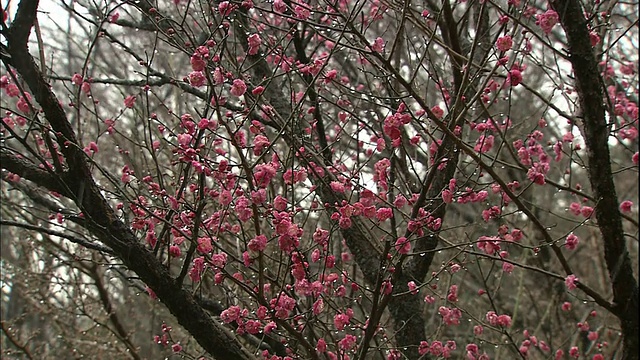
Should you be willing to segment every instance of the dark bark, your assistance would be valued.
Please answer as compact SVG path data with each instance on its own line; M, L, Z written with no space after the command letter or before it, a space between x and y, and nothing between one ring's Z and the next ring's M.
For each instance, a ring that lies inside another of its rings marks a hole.
M595 214L602 239L605 260L612 286L614 307L612 311L620 320L623 339L623 359L638 359L639 346L638 305L638 286L627 249L622 224L622 217L619 211L619 205L612 173L608 141L610 130L605 117L605 98L606 94L591 44L587 24L582 7L577 0L557 0L550 3L560 17L560 21L566 33L569 53L576 81L576 87L582 113L582 123L580 127L587 147L589 180L596 200Z

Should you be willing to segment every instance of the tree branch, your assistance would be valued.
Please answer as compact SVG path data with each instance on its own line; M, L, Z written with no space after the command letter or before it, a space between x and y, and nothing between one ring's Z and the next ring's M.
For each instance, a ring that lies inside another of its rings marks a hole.
M588 164L587 169L593 193L597 201L595 213L602 239L605 260L611 281L615 306L613 312L621 322L623 338L623 359L638 359L640 349L638 315L639 298L638 293L638 285L626 246L618 200L612 172L608 140L610 131L605 118L605 91L591 43L587 24L581 4L576 0L557 0L549 2L560 17L560 22L566 33L571 62L576 80L576 87L583 116L581 129L587 148Z

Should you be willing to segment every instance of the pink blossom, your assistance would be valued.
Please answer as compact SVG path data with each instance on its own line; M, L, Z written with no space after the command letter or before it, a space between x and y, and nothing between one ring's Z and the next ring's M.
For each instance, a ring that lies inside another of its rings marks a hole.
M546 183L545 174L539 171L537 167L533 167L528 170L527 175L528 179L532 181L534 183L539 185L543 185Z
M385 47L385 40L380 37L379 37L375 39L374 43L371 47L371 48L374 52L381 53L384 51Z
M350 218L346 216L341 216L339 219L338 224L339 222L339 227L342 229L347 229L351 227L352 226L352 222Z
M264 87L262 86L257 86L252 90L252 94L255 96L257 96L263 93L264 91Z
M457 308L452 309L444 306L440 306L438 310L439 314L442 316L443 320L444 323L449 326L454 325L459 325L462 314L461 310Z
M297 18L301 20L305 20L309 18L311 14L309 8L305 6L297 5L296 5L294 9Z
M273 330L277 328L277 324L275 322L271 321L272 322L267 323L264 328L264 333L266 334L270 334Z
M466 353L477 354L479 349L477 344L472 343L466 345L465 350L468 352Z
M428 351L429 353L429 343L426 341L421 341L418 348L420 356L421 355L425 355Z
M347 334L343 339L338 342L339 348L346 351L352 349L355 345L357 341L357 338L353 335Z
M575 250L579 242L579 238L574 234L572 233L568 235L565 241L565 246L570 250Z
M326 351L327 345L325 340L322 338L321 338L317 341L316 350L321 353L327 352Z
M229 16L235 8L235 5L229 3L229 1L223 1L225 2L222 2L218 5L218 9L219 13L223 16Z
M453 194L450 190L446 189L442 191L442 196L443 202L448 204L453 202Z
M624 213L628 213L632 211L633 202L628 200L624 200L620 205L620 211Z
M484 330L483 326L479 325L475 325L473 329L474 335L479 336L483 334Z
M489 221L490 219L499 218L501 214L501 209L497 206L492 206L491 208L483 210L482 213L482 217L485 222Z
M412 295L413 293L414 295L418 293L417 286L414 281L409 281L407 285Z
M317 228L313 234L312 237L314 241L318 244L322 246L327 244L329 237L329 231L319 228Z
M250 240L247 246L250 250L255 251L263 251L266 247L268 239L265 235L262 234L257 236Z
M192 267L189 273L190 278L194 282L199 282L201 279L202 274L204 273L205 267L205 261L204 257L199 257L195 259L194 258Z
M249 47L248 54L250 55L254 55L258 53L260 45L261 45L261 40L260 35L256 33L257 34L251 34L247 39Z
M157 299L157 295L155 293L151 288L147 286L145 289L147 292L149 296L152 300L156 300Z
M10 84L10 80L8 76L7 75L4 75L0 76L0 88L5 89Z
M569 209L574 215L580 215L582 206L578 203L576 202L574 202L570 204Z
M246 141L247 143L246 136L246 132L243 130L238 130L234 136L234 139L238 146L242 148L246 147Z
M577 288L576 282L580 280L573 274L569 274L565 279L565 284L568 290L573 290Z
M381 287L381 291L384 295L388 295L392 293L393 287L393 286L392 282L388 280L384 280L382 283Z
M519 229L513 229L511 233L512 239L512 240L517 242L523 238L523 232Z
M72 76L72 83L77 86L81 85L83 83L83 79L81 75L76 73Z
M201 71L194 71L189 74L189 82L192 86L196 87L200 87L204 85L206 81L206 77L204 75Z
M503 52L507 51L511 49L513 45L513 42L511 36L507 35L505 36L499 37L496 42L496 47L497 47L499 51Z
M334 326L335 326L337 330L343 330L346 325L350 322L350 318L347 314L341 313L334 315Z
M443 351L443 346L441 342L439 341L433 341L430 346L430 353L436 357L441 355Z
M220 68L221 67L216 67L214 70L212 75L213 79L214 85L222 84L225 80L225 77Z
M395 244L396 251L401 254L407 254L410 252L411 248L411 244L409 240L405 237L401 237L399 238L398 238Z
M544 341L540 340L538 345L541 351L542 350L544 352L549 352L550 350L550 348L548 344Z
M277 195L274 201L273 205L275 210L282 211L286 210L288 202L287 202L286 198L282 197L281 195Z
M494 254L500 250L500 238L494 236L490 237L486 236L480 236L476 245L479 249L483 250L486 254L490 255Z
M402 194L398 194L400 195L397 195L393 203L396 208L400 208L407 204L407 199Z
M127 96L124 101L125 107L129 108L133 108L134 104L136 100L136 96L134 95L129 95L131 96Z
M430 109L431 111L437 119L441 119L444 115L444 111L440 106L436 105L437 106L434 106Z
M242 310L239 306L233 305L226 309L221 312L220 316L221 320L225 323L230 323L239 320L241 316Z
M226 189L224 189L224 190L220 192L218 199L219 203L224 206L228 206L232 201L233 200L232 195L230 191Z
M593 208L589 206L584 206L583 208L582 206L581 212L582 216L583 216L586 218L592 217L591 216L593 212Z
M212 265L218 268L222 268L226 265L227 259L227 255L224 253L218 253L216 254L212 254L211 257L211 261Z
M294 279L299 281L304 279L306 276L306 271L304 264L300 263L295 263L291 265L291 273L294 278Z
M230 90L230 93L235 96L239 97L243 95L246 91L247 87L243 80L239 79L233 79L233 84Z
M191 67L193 71L203 71L206 67L206 61L200 54L196 53L197 54L192 55L190 59L190 61Z
M551 31L554 26L558 23L559 17L557 13L553 10L547 10L545 13L536 15L536 24L540 26L544 33L548 35Z
M261 204L265 202L266 200L266 190L264 189L257 189L259 190L252 191L251 194L251 201L255 204Z
M182 346L178 343L176 343L172 345L172 350L174 353L178 353L182 351Z
M257 186L264 188L266 188L276 174L276 169L269 164L257 164L254 169L254 176Z
M171 257L180 257L181 255L181 251L180 247L176 245L173 245L169 247L169 253Z
M580 356L580 352L578 347L576 346L572 346L569 351L569 355L574 358L579 358Z
M553 159L557 162L561 160L562 160L562 143L559 141L553 145L553 151L556 155L557 156Z
M250 334L256 334L260 332L261 325L261 321L252 320L248 320L244 325L246 331Z
M331 181L330 184L331 189L335 192L340 194L345 192L345 187L343 183L336 181Z
M15 84L9 84L5 87L5 91L9 97L16 97L20 96L21 93L19 87Z
M379 208L376 212L376 216L377 220L381 222L386 220L392 217L393 216L393 212L392 209L388 208Z
M328 84L329 83L334 80L337 76L338 72L336 69L331 69L325 74L325 78L324 83ZM344 117L346 114L341 112L340 115L340 116Z
M317 298L319 299L315 301L312 307L312 312L313 310L314 315L319 315L324 309L324 302L322 298Z
M485 316L486 320L488 321L490 325L495 326L497 325L497 321L498 315L493 311L488 311L486 315Z
M591 46L595 47L601 40L600 36L594 31L590 31L589 35Z
M198 238L198 248L197 246L198 251L202 254L207 254L213 251L213 247L211 244L211 239L207 237L200 237L202 238Z
M324 266L325 266L330 269L333 269L334 266L336 266L336 257L333 255L327 255L327 256L324 260Z
M269 138L263 135L256 135L256 136L253 140L253 154L257 156L263 153L261 152L270 145Z
M27 114L31 112L30 100L31 98L29 94L27 92L26 97L26 98L21 96L16 104L16 107L23 113Z
M87 147L85 147L84 152L88 154L86 155L90 155L98 152L99 150L98 146L95 142L91 141Z
M84 81L81 86L81 90L86 94L90 94L91 90L91 83L88 81Z
M457 302L458 300L458 286L456 285L451 285L447 296L447 300L450 302Z
M504 315L499 315L497 319L497 323L498 325L506 328L511 326L511 318L509 315L503 314Z
M311 255L311 261L314 262L318 262L320 260L321 254L319 249L314 249Z
M518 69L513 69L509 71L507 78L507 83L512 86L516 86L520 84L522 82L523 78L521 71Z
M110 23L114 23L118 20L120 15L119 12L115 12L108 17L108 22Z

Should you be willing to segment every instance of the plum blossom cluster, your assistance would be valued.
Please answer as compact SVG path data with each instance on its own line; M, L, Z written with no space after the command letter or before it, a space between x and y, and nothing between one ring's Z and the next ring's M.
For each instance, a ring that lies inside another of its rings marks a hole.
M395 113L386 117L383 123L383 128L384 134L388 136L391 139L393 147L398 147L401 141L402 129L405 125L411 122L411 114L405 111L407 110L405 103L401 103Z
M453 340L447 340L444 344L440 341L435 340L430 343L427 341L421 341L419 345L419 354L422 355L429 354L436 357L441 357L447 359L452 356L452 351L456 350L457 346L456 342Z
M536 25L540 26L543 32L548 35L552 30L555 25L559 22L559 17L557 13L553 10L548 10L543 13L536 15Z
M549 172L551 157L546 152L540 142L544 139L544 134L540 130L536 130L527 136L527 140L525 141L519 139L514 142L513 146L516 150L520 161L523 165L529 167L527 174L528 179L538 185L543 185L546 183L545 176Z
M86 94L86 95L90 95L91 93L91 84L93 80L91 77L85 79L82 75L75 73L72 77L71 81L73 85L78 86L80 86L82 92Z
M538 339L535 335L531 335L528 330L524 329L523 334L524 340L520 343L519 350L520 354L526 357L529 353L532 347L536 347L545 354L549 354L551 350L548 344L544 341Z
M568 209L571 213L577 216L582 216L586 218L590 218L592 215L594 211L593 207L589 206L584 206L577 202L572 202L574 203L571 203ZM585 201L587 200L586 198Z
M505 314L499 315L497 314L493 311L489 311L485 316L486 319L489 324L493 326L500 326L506 328L510 327L511 325L511 318L510 316Z
M31 110L34 103L33 103L31 94L27 92L22 89L17 85L11 81L9 76L3 74L0 78L0 87L6 95L10 98L17 98L15 105L18 110L24 114L29 114L33 111Z
M162 327L162 335L154 335L154 343L155 343L164 347L170 347L173 353L177 353L181 352L183 348L182 347L179 342L174 342L171 337L170 333L173 328L164 323L163 322Z

